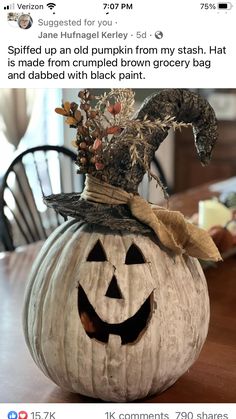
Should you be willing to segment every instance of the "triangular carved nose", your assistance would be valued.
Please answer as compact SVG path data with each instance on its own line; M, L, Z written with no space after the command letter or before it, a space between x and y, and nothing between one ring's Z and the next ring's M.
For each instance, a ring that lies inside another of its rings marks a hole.
M114 274L109 285L106 292L105 296L110 297L108 298L122 299L123 297L118 285L116 276Z

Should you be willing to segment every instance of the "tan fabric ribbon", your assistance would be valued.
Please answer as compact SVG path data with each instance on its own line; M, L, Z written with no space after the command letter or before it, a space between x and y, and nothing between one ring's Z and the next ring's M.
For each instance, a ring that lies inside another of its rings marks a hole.
M93 202L114 205L120 205L124 204L128 205L133 216L143 223L151 227L163 245L167 248L178 254L187 253L191 256L205 260L218 261L222 259L216 246L208 233L204 230L199 228L188 222L180 212L176 211L170 211L162 207L156 206L151 206L146 200L139 196L127 192L120 188L115 187L89 175L86 175L85 189L81 195L82 198Z

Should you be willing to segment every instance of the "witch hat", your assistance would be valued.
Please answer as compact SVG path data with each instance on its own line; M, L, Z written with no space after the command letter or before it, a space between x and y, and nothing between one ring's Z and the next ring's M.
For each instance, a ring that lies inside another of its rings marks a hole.
M217 138L217 124L214 111L207 101L200 95L185 89L171 89L161 90L146 99L136 114L132 119L134 95L130 89L112 89L110 93L100 97L95 108L91 107L90 103L94 98L89 91L81 91L79 95L81 102L79 111L77 103L66 102L62 108L56 108L57 112L67 117L66 122L73 128L77 128L77 136L75 144L78 150L77 163L82 173L88 173L94 177L129 192L137 193L139 185L146 171L148 171L156 151L167 135L170 128L177 128L190 123L193 128L194 138L198 156L203 165L208 164ZM65 217L69 216L92 223L105 225L115 229L119 228L143 232L151 230L135 220L126 206L120 205L97 204L81 198L80 194L74 193L51 195L44 198L46 205L53 208ZM108 118L105 113L106 109L114 117L111 125L103 126L101 120ZM119 116L124 106L123 119ZM116 102L112 105L111 100Z

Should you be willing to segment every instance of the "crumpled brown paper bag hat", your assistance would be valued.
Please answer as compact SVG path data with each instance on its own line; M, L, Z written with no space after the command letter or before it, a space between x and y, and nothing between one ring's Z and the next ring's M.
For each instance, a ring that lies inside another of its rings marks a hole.
M207 232L189 223L180 212L151 205L138 195L138 187L145 173L151 175L150 165L156 151L167 135L170 128L181 128L188 124L192 125L198 157L203 165L208 164L217 138L217 125L214 111L208 102L200 95L184 89L173 89L161 90L146 99L137 113L132 118L134 99L134 93L129 89L112 89L110 92L95 98L88 90L79 92L80 104L65 102L56 112L66 117L66 122L78 131L74 143L78 151L77 164L79 168L79 172L86 173L85 187L82 194L75 193L52 195L44 198L46 205L54 209L65 217L69 216L93 224L103 225L113 230L122 230L135 233L149 234L154 232L159 244L174 254L186 253L192 256L205 260L222 260L218 250L213 241ZM94 100L98 101L92 106Z

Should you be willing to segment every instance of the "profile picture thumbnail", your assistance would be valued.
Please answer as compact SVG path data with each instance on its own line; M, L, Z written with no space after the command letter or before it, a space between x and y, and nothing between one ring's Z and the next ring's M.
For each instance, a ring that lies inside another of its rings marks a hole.
M19 16L18 21L18 26L22 29L28 29L32 26L33 22L32 17L28 14L23 14Z
M9 12L7 15L7 20L10 26L13 27L17 28L19 27L18 24L18 20L20 15L19 13Z

